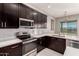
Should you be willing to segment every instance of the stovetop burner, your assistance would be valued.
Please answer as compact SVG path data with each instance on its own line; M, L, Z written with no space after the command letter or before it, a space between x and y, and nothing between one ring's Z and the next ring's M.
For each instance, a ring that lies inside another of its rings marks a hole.
M20 35L16 37L20 39L23 40L30 38L32 37L29 35Z
M29 33L25 32L17 32L16 35L16 37L22 40L22 41L27 40L32 37L31 36Z

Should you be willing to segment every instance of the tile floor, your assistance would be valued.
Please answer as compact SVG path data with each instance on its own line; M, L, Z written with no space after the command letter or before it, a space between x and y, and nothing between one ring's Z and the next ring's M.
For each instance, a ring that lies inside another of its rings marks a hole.
M44 49L35 56L61 56L63 55L53 50L46 48Z

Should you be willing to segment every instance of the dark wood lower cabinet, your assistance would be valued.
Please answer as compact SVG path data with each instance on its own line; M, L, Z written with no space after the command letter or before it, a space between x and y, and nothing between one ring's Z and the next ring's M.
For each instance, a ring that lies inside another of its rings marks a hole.
M38 38L37 43L37 53L44 49L44 48L48 48L50 41L50 37L49 36L46 36Z
M45 47L41 44L43 44L43 42L42 38L38 38L37 43L37 53L44 49Z
M58 52L62 54L64 54L64 53L66 46L66 40L61 38L52 37L49 44L48 48L49 48Z
M66 39L54 37L46 36L42 37L41 37L37 39L37 53L44 49L44 48L48 48L58 52L62 54L64 54L64 53L66 46ZM22 56L22 43L19 43L15 44L8 46L0 48L0 56L3 56L1 55L6 56ZM36 45L36 44L35 43L35 45Z
M38 53L44 49L46 47L39 45L37 48L37 53Z
M37 51L39 52L45 48L48 48L58 52L62 54L64 54L64 53L66 46L66 39L59 38L55 37L45 36L38 39L38 45L37 49L38 47Z
M22 56L22 43L18 43L10 46L8 46L1 48L0 49L0 56Z

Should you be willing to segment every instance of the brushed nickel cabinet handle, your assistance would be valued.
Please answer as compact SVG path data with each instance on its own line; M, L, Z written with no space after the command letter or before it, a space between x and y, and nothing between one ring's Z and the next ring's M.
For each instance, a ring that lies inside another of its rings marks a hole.
M40 43L41 44L42 44L41 40Z
M7 56L10 54L8 53L4 54Z
M2 28L3 26L3 21L2 23Z
M5 23L5 28L6 26L6 21Z

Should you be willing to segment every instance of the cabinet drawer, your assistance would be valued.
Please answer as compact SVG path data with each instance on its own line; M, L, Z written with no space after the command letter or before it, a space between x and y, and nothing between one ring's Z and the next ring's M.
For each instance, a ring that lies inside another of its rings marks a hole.
M7 53L7 56L21 56L22 54L22 43L17 43L19 44L13 44L15 45L8 46L1 48L0 49L0 54L3 55L1 54L6 55Z

